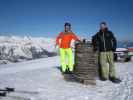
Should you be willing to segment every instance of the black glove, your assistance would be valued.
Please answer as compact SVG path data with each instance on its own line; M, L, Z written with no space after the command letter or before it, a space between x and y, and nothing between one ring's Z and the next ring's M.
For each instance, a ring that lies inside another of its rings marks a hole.
M112 51L115 52L116 52L116 48L113 48Z

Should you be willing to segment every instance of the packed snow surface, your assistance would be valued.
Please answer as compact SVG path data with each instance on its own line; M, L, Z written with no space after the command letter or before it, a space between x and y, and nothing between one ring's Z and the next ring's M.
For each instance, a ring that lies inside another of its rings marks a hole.
M96 82L96 86L88 85L87 86L79 83L73 82L69 82L64 80L62 74L60 73L59 66L60 66L59 62L59 58L60 57L56 56L55 57L51 57L45 58L29 61L4 65L0 65L0 87L2 88L7 86L16 88L17 90L30 91L34 91L38 92L38 94L18 93L14 94L12 93L9 95L18 95L30 98L30 100L133 100L133 62L123 63L116 63L117 75L123 81L119 84L115 84L109 81L105 82L101 81L97 78ZM0 100L21 100L16 98L5 97L7 98L0 98Z

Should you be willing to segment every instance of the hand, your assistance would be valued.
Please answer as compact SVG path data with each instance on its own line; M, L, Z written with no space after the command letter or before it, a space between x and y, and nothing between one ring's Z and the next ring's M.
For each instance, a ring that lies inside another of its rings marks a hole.
M74 42L77 44L78 43L82 43L80 42L82 41L78 40Z
M58 45L56 43L54 47L56 49Z
M81 40L77 40L79 42L83 42Z
M116 49L114 48L111 50L114 52L116 52Z

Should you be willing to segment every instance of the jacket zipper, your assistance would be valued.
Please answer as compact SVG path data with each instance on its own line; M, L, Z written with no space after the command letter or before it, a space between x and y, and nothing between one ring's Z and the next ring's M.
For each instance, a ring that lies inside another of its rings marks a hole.
M106 51L105 40L105 36L103 31L103 37L104 47L105 53Z

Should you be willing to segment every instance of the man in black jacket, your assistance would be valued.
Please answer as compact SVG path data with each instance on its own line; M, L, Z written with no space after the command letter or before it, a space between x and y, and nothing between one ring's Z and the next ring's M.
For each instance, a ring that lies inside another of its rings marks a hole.
M116 75L114 61L114 53L112 52L115 52L117 46L117 42L115 36L114 38L114 34L110 31L109 31L106 23L105 22L101 22L103 23L100 23L100 31L95 34L92 38L92 42L94 47L94 51L98 51L99 53L99 60L101 68L101 73L102 75L101 80L106 81L109 77L109 81L110 80L115 83L120 83L121 81L120 79L116 78ZM109 63L109 67L108 69L108 65Z

